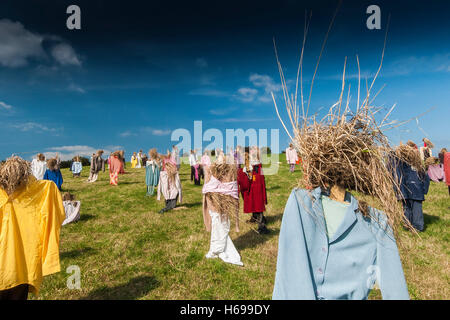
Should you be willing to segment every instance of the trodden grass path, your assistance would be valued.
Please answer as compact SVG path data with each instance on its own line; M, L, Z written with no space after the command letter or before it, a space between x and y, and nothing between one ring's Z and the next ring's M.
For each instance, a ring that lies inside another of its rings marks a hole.
M131 169L128 164L125 175L119 176L119 187L110 186L107 172L100 174L97 182L92 184L85 183L90 169L85 167L80 178L74 179L68 169L62 169L64 179L63 190L73 193L82 204L80 221L62 227L60 252L61 260L61 272L44 278L39 299L270 299L273 288L276 264L278 238L284 206L291 191L301 176L299 171L291 174L286 165L282 165L278 175L266 176L268 203L266 214L269 228L272 232L268 235L259 235L253 230L254 226L245 223L249 216L241 214L240 233L234 232L234 219L230 235L242 258L244 268L224 263L220 260L203 258L209 248L209 235L203 227L201 186L195 186L190 181L190 167L182 164L180 177L183 185L183 203L180 208L161 215L157 213L164 205L164 201L156 201L156 191L154 197L146 197L145 169ZM445 185L432 183L424 208L427 230L419 237L401 230L401 256L411 298L416 299L449 299L449 227L450 199ZM67 280L70 275L65 270L72 265L77 265L81 271L81 290L71 290L67 288ZM373 290L370 299L377 299L381 297L379 290Z

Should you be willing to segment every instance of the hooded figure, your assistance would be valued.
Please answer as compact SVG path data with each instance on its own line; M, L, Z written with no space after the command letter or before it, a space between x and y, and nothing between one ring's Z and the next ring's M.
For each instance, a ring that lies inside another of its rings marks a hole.
M28 292L38 294L44 276L60 271L59 250L59 238L61 225L65 218L65 214L61 195L54 183L46 180L38 180L32 175L30 166L28 162L18 157L12 157L0 166L0 224L1 228L0 245L0 300L9 299L27 299Z

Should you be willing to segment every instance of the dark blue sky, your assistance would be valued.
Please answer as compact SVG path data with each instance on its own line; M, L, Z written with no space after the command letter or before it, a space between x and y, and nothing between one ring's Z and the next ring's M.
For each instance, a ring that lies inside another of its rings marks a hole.
M288 80L295 79L303 31L305 10L312 10L312 20L305 53L305 84L308 88L318 54L330 20L338 1L198 1L192 2L164 1L41 1L3 0L0 6L0 160L16 152L28 159L37 152L60 152L67 158L77 153L88 154L99 147L109 151L119 147L129 152L156 147L163 153L171 144L171 132L180 127L193 131L193 120L203 120L203 130L211 128L222 130L242 128L268 129L280 128L280 144L283 149L288 141L277 118L268 94L272 89L281 102L278 73L271 38L276 37L280 58ZM449 125L450 111L450 6L448 1L344 1L338 13L325 50L314 87L311 105L313 111L330 106L337 101L341 85L340 78L345 57L348 58L347 72L352 89L357 87L356 53L360 59L362 75L372 76L377 69L383 44L387 15L392 14L383 69L373 92L386 85L374 103L389 109L394 103L398 105L390 118L402 121L418 115L432 107L436 108L422 117L387 133L394 143L411 139L418 143L426 135L439 147L450 147ZM72 4L80 5L83 29L71 31L66 28L66 7ZM367 30L365 9L373 3L381 7L382 30ZM353 107L357 93L352 90Z

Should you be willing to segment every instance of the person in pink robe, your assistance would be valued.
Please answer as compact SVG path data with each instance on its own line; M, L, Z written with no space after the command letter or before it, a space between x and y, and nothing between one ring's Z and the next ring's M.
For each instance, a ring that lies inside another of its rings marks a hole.
M120 154L118 152L114 152L110 157L110 163L109 167L110 177L110 185L117 186L118 184L118 178L120 172L123 171L123 163L120 158Z

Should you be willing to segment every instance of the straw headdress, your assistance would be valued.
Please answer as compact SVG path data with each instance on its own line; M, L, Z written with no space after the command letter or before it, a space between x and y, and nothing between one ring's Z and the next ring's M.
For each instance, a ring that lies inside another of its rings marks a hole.
M1 164L0 169L0 187L5 190L8 195L10 195L20 188L28 184L29 180L32 175L30 163L21 158L17 156L7 159L5 163Z
M272 96L277 114L283 126L302 159L303 167L303 179L300 184L304 187L311 188L321 187L326 189L336 185L354 191L367 195L375 199L386 216L388 224L395 230L398 225L404 222L403 213L397 201L396 193L399 188L390 166L391 159L394 154L387 138L382 131L385 127L391 125L387 120L395 105L390 110L382 120L377 122L374 115L382 109L373 106L371 92L375 81L381 69L384 53L384 47L379 68L372 82L367 84L366 94L362 98L360 104L360 78L358 85L358 98L355 110L350 109L350 87L346 99L344 95L346 88L345 70L348 59L345 59L341 91L338 101L330 107L327 114L321 119L316 115L310 116L308 113L315 73L312 80L308 101L303 96L302 71L303 56L306 34L310 23L305 23L305 34L296 81L295 94L290 93L279 59L275 43L275 52L280 75L284 102L292 130L288 130L280 115L274 93ZM361 214L366 216L370 215L367 204L359 200ZM322 51L316 66L316 72L322 53ZM358 68L359 70L359 60L357 56ZM298 92L300 96L297 100Z

